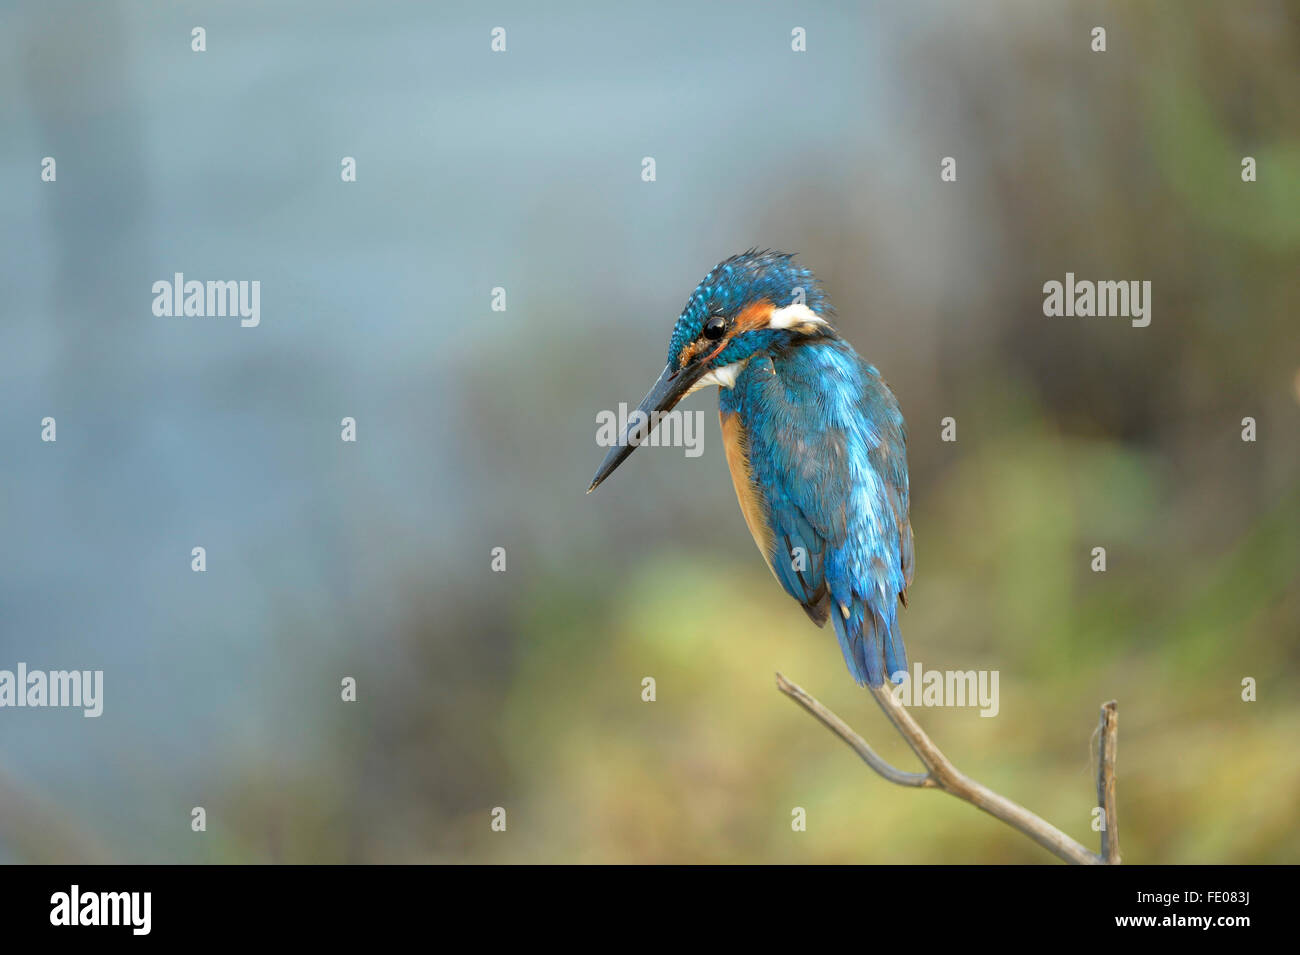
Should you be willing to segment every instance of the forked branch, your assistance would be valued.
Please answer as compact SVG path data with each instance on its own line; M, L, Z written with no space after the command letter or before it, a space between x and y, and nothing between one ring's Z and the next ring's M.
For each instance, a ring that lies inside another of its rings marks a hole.
M835 714L801 688L778 673L776 677L778 687L850 746L871 769L889 781L902 786L939 789L968 802L1013 827L1065 861L1074 864L1118 864L1120 860L1115 810L1115 762L1117 738L1117 702L1104 703L1101 711L1100 746L1097 787L1099 805L1104 811L1104 827L1101 833L1101 854L1094 853L1040 817L961 773L924 732L887 686L869 688L884 713L924 766L926 772L916 773L899 770L880 757L864 739Z

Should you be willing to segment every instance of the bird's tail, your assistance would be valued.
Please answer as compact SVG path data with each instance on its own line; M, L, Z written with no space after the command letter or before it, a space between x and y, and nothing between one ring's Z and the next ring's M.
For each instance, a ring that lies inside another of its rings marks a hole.
M845 604L833 607L831 616L846 664L857 683L873 686L881 686L887 675L892 679L895 674L906 673L908 664L897 617L897 603L893 604L883 613L858 598L848 605L848 616L844 612Z

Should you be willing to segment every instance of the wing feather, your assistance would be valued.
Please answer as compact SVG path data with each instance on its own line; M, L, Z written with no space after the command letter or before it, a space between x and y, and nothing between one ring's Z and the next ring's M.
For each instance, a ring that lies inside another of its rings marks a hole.
M896 615L915 570L909 515L905 425L896 400L878 373L840 340L753 359L734 395L723 398L733 410L744 423L742 476L732 469L743 511L747 503L741 484L749 488L749 507L758 513L766 535L753 534L780 584L820 626L832 619L849 670L859 682L875 685L908 666Z

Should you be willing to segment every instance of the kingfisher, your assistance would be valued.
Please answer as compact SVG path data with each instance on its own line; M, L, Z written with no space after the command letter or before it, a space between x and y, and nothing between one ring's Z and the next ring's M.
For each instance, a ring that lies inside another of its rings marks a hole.
M819 627L831 620L848 669L857 682L879 688L887 677L899 683L908 669L898 618L914 573L913 537L910 525L905 423L897 400L876 368L861 358L833 326L834 310L812 272L792 262L793 254L752 249L723 261L708 273L689 298L671 333L666 366L595 473L590 494L647 438L662 417L684 397L709 385L719 387L719 415L726 459L744 520L767 565L783 588Z

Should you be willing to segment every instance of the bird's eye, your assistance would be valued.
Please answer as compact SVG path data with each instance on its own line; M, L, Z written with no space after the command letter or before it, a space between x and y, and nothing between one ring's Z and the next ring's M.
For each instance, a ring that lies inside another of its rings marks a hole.
M705 338L712 341L716 341L722 338L726 329L726 321L723 317L715 315L709 318L705 324L703 330L703 334Z

